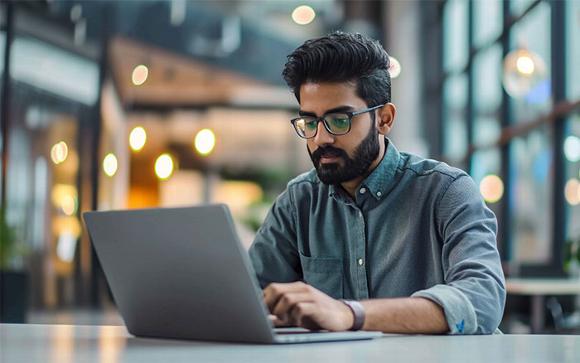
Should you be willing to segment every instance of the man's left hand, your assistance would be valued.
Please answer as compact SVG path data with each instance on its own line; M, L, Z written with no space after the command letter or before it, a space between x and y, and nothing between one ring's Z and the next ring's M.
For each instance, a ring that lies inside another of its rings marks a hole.
M340 301L334 299L313 287L303 282L295 282L291 283L273 283L269 285L263 290L264 300L269 310L275 317L274 325L289 325L301 327L312 330L318 330L341 331L349 330L353 325L354 317L352 312L349 307Z

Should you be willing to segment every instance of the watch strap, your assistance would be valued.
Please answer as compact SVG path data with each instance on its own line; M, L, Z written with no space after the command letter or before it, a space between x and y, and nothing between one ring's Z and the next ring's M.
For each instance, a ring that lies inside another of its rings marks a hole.
M354 318L352 327L348 330L355 331L359 330L363 327L365 319L365 311L363 306L360 302L353 300L341 300L344 304L348 306L352 312Z

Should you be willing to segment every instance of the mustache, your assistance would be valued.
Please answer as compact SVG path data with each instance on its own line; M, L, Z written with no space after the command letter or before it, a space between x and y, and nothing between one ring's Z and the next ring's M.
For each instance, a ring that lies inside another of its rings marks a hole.
M321 147L316 150L311 154L313 161L318 162L319 162L322 157L339 157L344 158L348 156L344 150L330 146L325 146L327 147Z

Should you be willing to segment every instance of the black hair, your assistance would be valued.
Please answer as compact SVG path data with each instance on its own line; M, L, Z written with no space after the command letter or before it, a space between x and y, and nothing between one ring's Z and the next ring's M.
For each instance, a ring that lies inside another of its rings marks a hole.
M370 107L391 102L391 79L388 70L390 61L387 53L379 42L358 33L346 33L337 31L323 37L308 40L289 55L282 74L284 79L300 103L300 88L304 83L313 82L350 82L356 85L356 94Z

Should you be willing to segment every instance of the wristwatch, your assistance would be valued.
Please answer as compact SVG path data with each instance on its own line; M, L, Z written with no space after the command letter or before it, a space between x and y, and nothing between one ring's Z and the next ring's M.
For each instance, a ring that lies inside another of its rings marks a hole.
M349 307L353 314L354 319L352 327L348 330L354 331L358 331L363 327L365 319L365 313L364 308L360 302L353 300L340 300Z

